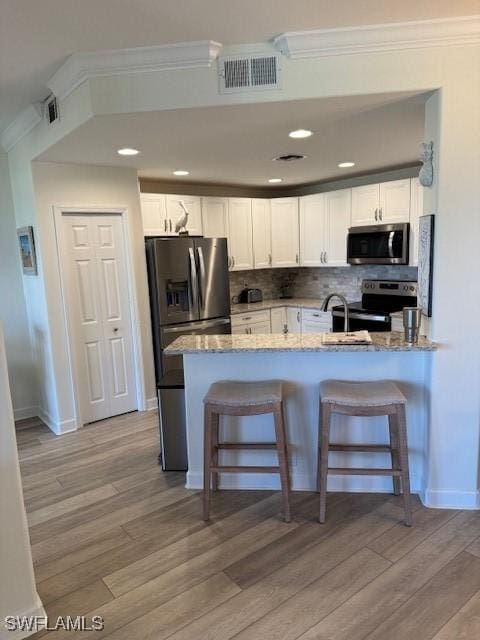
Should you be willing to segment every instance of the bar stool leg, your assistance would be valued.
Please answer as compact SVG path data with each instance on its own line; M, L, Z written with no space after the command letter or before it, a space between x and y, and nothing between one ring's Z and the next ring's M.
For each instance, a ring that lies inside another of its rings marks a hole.
M220 417L218 413L212 413L212 460L213 466L218 466L219 462L219 451L218 447L219 441L219 427ZM214 492L218 490L218 482L219 476L218 472L211 472L211 487Z
M396 469L400 468L399 449L398 434L398 430L395 421L395 417L391 414L388 415L391 456L392 469ZM401 492L401 488L400 477L396 476L393 476L393 491L394 495L398 496Z
M319 434L319 440L321 443L319 461L319 469L317 470L320 498L319 523L324 523L326 516L326 501L327 489L328 467L328 459L330 430L331 408L328 403L321 403L321 437Z
M289 473L288 454L286 444L285 426L283 410L283 402L276 404L273 412L276 436L281 485L284 505L284 518L287 523L291 521L290 502L290 486Z
M212 433L213 411L206 403L204 410L204 477L203 500L203 520L208 521L210 517L210 495L211 473L210 469L212 460Z
M406 423L405 406L399 403L396 407L396 417L398 430L399 452L402 485L404 501L405 519L405 526L412 526L412 515L410 491L409 469L407 436Z

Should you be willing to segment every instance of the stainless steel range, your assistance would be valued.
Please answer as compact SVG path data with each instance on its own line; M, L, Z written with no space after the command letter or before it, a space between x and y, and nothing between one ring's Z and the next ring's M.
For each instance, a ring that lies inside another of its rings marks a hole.
M361 301L348 304L349 316L349 330L391 331L391 314L401 310L405 306L417 306L417 281L369 280L363 280L361 289L362 295ZM344 331L344 322L345 314L343 306L335 306L332 311L333 321L333 331Z

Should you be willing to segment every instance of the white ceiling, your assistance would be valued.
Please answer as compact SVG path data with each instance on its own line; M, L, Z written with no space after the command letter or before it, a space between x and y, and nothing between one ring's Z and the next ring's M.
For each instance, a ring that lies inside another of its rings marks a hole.
M185 181L268 186L268 177L284 178L283 186L308 183L414 163L418 160L419 146L423 138L425 95L390 94L382 95L188 109L160 112L102 116L96 117L61 140L38 158L45 161L135 167L141 177ZM291 140L287 132L297 128L311 129L316 133L309 139ZM286 153L299 153L307 155L306 159L289 163L273 161L273 157ZM120 157L115 150L125 146L133 147L142 151L137 157ZM176 169L187 169L192 173L187 178L173 178L172 171ZM337 164L342 161L355 161L354 169L338 169Z
M208 39L218 41L225 45L267 41L277 34L288 31L405 21L477 14L480 0L358 0L354 2L349 0L211 0L0 0L0 132L4 129L22 109L34 102L43 100L48 94L45 83L73 52L142 46Z

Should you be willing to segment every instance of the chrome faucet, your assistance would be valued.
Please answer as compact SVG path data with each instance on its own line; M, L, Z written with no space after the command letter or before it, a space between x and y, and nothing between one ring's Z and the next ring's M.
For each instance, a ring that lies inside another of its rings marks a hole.
M342 295L334 292L328 295L325 299L322 306L321 311L327 311L328 305L332 297L337 297L341 302L344 308L344 332L349 332L349 315L348 304L346 298Z

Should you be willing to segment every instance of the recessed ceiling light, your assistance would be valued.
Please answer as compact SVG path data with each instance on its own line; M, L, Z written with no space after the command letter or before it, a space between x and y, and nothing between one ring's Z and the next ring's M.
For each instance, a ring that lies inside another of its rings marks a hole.
M348 162L340 162L338 165L339 168L349 168L355 166L355 162L350 162L346 161Z
M299 130L294 130L289 133L289 137L296 139L307 138L313 135L313 133L311 130L301 129L297 129Z
M175 170L174 172L173 170L173 175L178 176L186 176L190 174L190 172L186 170Z
M117 153L120 155L127 156L133 156L139 154L139 150L132 148L120 148L122 149L118 149Z
M267 182L272 183L280 183L284 180L281 178L271 178L267 180L269 181Z

